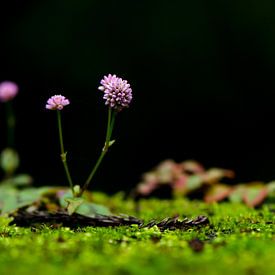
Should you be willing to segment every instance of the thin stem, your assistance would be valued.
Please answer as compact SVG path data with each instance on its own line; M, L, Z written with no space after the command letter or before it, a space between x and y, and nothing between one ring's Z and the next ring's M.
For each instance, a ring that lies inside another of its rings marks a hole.
M110 128L111 128L110 131L110 135L109 139L110 141L111 137L113 130L116 116L117 113L115 112L113 115Z
M107 152L106 150L102 150L102 151L97 161L90 174L82 188L80 193L79 196L79 197L82 196L83 193L87 190L90 183L96 172L104 157Z
M12 104L11 102L6 102L6 107L7 125L7 145L10 147L14 147L15 131L15 124L16 122L14 113L13 109Z
M111 108L109 108L108 113L108 120L107 125L106 136L104 146L100 155L96 163L88 177L85 183L81 189L81 191L79 194L79 196L83 196L81 195L87 190L89 185L100 165L110 146L110 142L114 126L115 119L116 115L116 112L113 112Z
M62 128L61 117L61 113L62 112L58 111L57 112L58 128L59 132L59 136L61 151L61 158L64 168L66 175L68 181L73 194L74 195L73 183L69 170L67 163L67 152L65 152L64 147L63 137Z
M110 127L112 116L112 110L110 107L108 110L108 118L107 125L106 136L105 140L106 142L109 138L110 132Z

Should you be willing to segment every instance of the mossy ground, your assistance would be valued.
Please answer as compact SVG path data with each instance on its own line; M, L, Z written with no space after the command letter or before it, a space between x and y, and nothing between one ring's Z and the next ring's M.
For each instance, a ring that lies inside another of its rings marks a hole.
M0 274L121 274L274 274L275 268L274 256L275 252L275 204L267 204L256 210L240 204L225 203L209 205L198 201L189 201L184 199L170 200L161 200L153 199L141 201L138 213L135 204L132 200L123 201L120 195L109 197L97 193L96 198L97 202L109 205L115 214L123 213L136 216L147 221L154 219L161 219L179 214L182 218L186 217L193 218L201 214L209 217L210 225L183 231L170 231L160 232L157 227L140 229L136 226L109 228L94 228L90 227L73 230L62 227L55 228L47 226L38 225L31 228L21 228L14 226L0 225ZM190 240L199 239L198 246L190 244ZM2 223L6 222L2 218Z

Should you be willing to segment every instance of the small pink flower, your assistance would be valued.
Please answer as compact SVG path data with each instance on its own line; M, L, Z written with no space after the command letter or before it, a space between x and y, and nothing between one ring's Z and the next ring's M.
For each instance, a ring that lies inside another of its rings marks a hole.
M5 102L12 100L17 94L18 92L18 87L16 83L9 81L5 81L1 83L0 84L0 101Z
M64 97L65 96L59 95L55 95L51 97L47 100L46 109L53 110L62 110L64 107L65 106L70 104L69 100Z
M108 76L104 76L100 83L102 85L97 88L104 93L103 98L105 101L105 105L107 105L111 108L115 109L116 111L120 111L125 108L128 108L132 100L132 90L129 83L125 80L114 75L109 74Z

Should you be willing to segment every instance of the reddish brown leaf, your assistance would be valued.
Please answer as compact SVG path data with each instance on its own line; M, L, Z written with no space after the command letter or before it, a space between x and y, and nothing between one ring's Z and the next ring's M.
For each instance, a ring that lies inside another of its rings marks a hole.
M223 200L229 196L233 189L229 186L224 184L218 184L210 187L210 188L206 194L204 198L205 202L210 203L217 202Z
M244 190L243 201L250 207L254 207L259 205L264 201L268 194L268 189L265 187L249 187L249 186Z

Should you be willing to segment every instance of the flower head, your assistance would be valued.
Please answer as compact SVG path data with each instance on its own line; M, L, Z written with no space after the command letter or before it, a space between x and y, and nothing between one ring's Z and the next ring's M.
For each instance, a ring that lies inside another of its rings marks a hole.
M53 110L62 110L64 107L65 106L70 104L69 100L64 97L65 96L59 95L55 95L51 97L47 100L46 109Z
M125 80L114 75L109 74L108 76L104 76L100 83L102 85L97 89L104 92L103 99L106 99L105 104L114 109L117 111L120 111L125 108L129 107L129 105L132 99L132 89L130 88L130 84Z
M5 102L12 100L17 94L18 92L18 87L16 83L9 81L5 81L1 83L0 84L0 101Z

